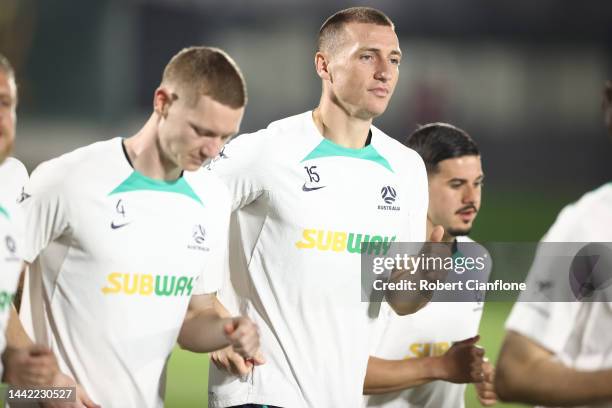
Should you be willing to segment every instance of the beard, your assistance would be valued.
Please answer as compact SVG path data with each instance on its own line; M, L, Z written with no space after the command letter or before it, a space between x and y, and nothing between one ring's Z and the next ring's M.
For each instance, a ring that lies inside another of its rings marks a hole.
M447 233L452 236L455 237L462 236L466 236L470 234L472 227L467 227L469 228L451 228L447 229Z

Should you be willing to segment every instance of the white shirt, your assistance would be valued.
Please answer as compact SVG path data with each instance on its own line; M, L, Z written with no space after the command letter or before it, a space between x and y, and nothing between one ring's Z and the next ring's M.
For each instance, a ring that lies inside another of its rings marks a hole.
M30 196L22 203L27 219L27 241L24 258L31 263L29 295L35 341L49 345L58 357L61 370L75 378L98 404L107 407L159 407L163 405L165 365L176 341L191 295L215 292L222 282L230 207L227 188L208 172L189 173L173 182L150 179L134 170L125 156L120 137L82 148L40 165L33 173L25 192Z
M369 352L369 326L377 316L361 298L360 242L379 242L382 248L388 248L391 242L424 240L428 197L426 171L419 155L372 127L371 144L361 149L350 149L339 146L322 137L314 125L310 111L271 124L268 128L254 134L244 135L229 143L210 167L230 188L234 210L230 232L231 285L220 292L224 303L233 298L237 312L248 315L259 325L266 363L258 367L244 380L210 367L209 386L209 404L215 408L250 403L296 408L305 407L356 407L361 405L363 384Z
M16 159L8 157L0 166L0 269L2 273L0 281L0 353L4 351L6 344L6 339L5 335L13 299L16 290L22 263L23 239L23 221L21 211L17 205L17 201L28 176L27 171L21 162ZM2 362L0 360L0 378L3 372Z
M398 316L388 306L384 307L388 316L377 341L372 354L377 357L389 360L398 360L424 357L441 356L456 342L477 335L483 309L483 303L479 301L469 302L441 302L431 301L425 307L414 314L406 316ZM364 397L364 407L405 408L429 407L444 408L460 408L464 406L465 384L456 384L439 380L406 390ZM474 244L468 237L457 237L459 252L463 243ZM490 268L483 272L481 280L486 283Z
M554 353L556 358L569 367L587 371L612 368L612 303L604 302L516 302L506 324L506 329L515 331L529 338ZM608 183L596 190L585 194L579 201L564 208L551 228L541 241L545 242L605 242L609 244L612 240L612 183ZM551 275L556 269L547 268L541 263L546 261L538 254L527 280L528 287L534 286L537 280L550 280L553 284L551 289L559 294L569 290L569 278L565 275L560 277ZM591 407L612 407L612 401L604 404L592 405Z

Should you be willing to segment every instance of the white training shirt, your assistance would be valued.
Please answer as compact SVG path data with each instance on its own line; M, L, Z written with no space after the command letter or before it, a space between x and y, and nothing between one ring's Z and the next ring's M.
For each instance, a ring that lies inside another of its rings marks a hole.
M2 273L0 281L0 353L4 351L6 344L6 339L5 335L13 299L17 286L22 264L23 238L23 222L22 215L17 203L23 187L28 177L27 171L21 162L16 159L9 157L0 166L0 269ZM2 377L3 371L2 361L0 361L0 378Z
M569 367L587 371L612 368L612 320L612 303L602 302L516 302L506 323L506 329L515 331L531 339L555 354L556 358ZM564 208L542 241L547 242L612 242L612 182L584 195L579 201ZM538 268L533 267L527 279L528 287L536 285L536 281L550 281L553 285L548 289L562 293L569 290L569 280L567 275L559 276L550 275L557 269L546 268L541 264L541 260L536 256L534 263ZM604 404L591 405L591 407L612 407L612 402Z
M339 146L322 137L313 123L311 111L271 123L268 128L255 133L241 136L227 145L211 166L230 188L234 211L230 231L231 287L221 291L222 303L235 296L236 312L247 315L259 325L263 352L267 362L242 379L220 371L211 363L209 381L209 404L215 408L250 403L296 408L307 407L357 407L361 405L362 391L369 351L370 326L378 313L361 300L360 242L379 242L380 248L388 248L391 242L424 241L428 194L425 167L419 155L372 126L371 144L361 149L351 149Z
M429 302L425 307L414 314L406 316L397 316L386 304L383 310L387 311L388 317L374 348L373 355L382 359L397 360L426 357L441 356L456 342L477 335L484 304L476 299L474 302ZM446 408L464 408L464 396L466 385L437 380L411 389L364 397L364 407L391 408L423 408L427 407ZM459 252L463 243L474 243L470 238L461 236L457 238Z
M159 407L163 405L165 366L176 341L191 295L216 292L222 282L230 208L227 188L208 172L190 173L172 182L151 179L135 171L130 165L123 150L121 137L82 148L42 164L34 172L24 192L29 196L22 204L27 220L27 240L24 259L31 263L29 295L35 340L50 346L58 357L62 371L74 377L97 403L105 407Z

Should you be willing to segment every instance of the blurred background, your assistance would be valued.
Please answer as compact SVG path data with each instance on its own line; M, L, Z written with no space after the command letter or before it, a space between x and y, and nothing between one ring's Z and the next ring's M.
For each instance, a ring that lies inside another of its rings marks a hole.
M435 121L450 122L470 132L481 148L486 175L483 205L472 237L487 241L539 240L564 205L577 199L581 194L612 179L612 146L603 127L600 105L603 80L612 77L612 2L594 0L586 2L543 0L523 1L451 0L383 0L367 2L332 0L93 0L0 0L0 50L16 67L20 96L16 154L31 171L42 161L98 140L130 135L142 125L151 111L153 92L170 57L184 46L202 44L218 46L229 52L241 66L248 83L249 103L241 131L252 132L272 121L313 108L318 102L320 83L313 68L316 35L323 20L338 9L355 5L371 5L384 11L395 21L403 54L399 83L388 111L374 123L395 138L406 137L419 124ZM168 384L168 407L204 406L206 398L206 357L180 352L172 356ZM489 304L482 323L483 343L492 359L496 357L509 304ZM477 406L471 393L468 397L468 407Z

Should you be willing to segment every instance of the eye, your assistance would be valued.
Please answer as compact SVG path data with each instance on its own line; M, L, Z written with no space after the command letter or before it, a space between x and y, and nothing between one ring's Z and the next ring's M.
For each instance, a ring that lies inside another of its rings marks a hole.
M391 58L390 60L392 64L399 66L400 64L400 59L398 58Z
M364 54L360 56L360 59L364 61L369 61L373 59L373 56L369 54Z

